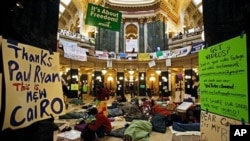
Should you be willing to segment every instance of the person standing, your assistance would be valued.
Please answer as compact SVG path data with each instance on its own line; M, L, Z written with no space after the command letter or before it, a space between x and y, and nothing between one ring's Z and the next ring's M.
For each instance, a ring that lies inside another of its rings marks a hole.
M63 78L62 78L61 82L62 84L62 88L64 100L65 104L67 102L67 98L70 92L67 86L67 84ZM67 106L66 105L66 107L67 107Z
M129 88L130 90L131 98L134 98L135 94L135 89L133 84L130 84Z
M98 101L102 101L109 100L109 94L108 90L103 87L105 86L99 85L96 87L96 98Z
M96 88L96 98L95 102L96 104L96 108L97 108L99 112L104 112L102 113L106 116L108 116L107 103L107 99L108 101L110 96L108 90L104 88L104 85L98 85Z
M149 99L153 98L152 97L152 90L149 88L147 88L146 91L146 93Z

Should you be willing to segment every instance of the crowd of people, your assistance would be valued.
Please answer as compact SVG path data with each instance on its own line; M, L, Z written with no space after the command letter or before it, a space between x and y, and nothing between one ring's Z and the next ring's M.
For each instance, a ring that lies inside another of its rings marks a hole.
M88 115L91 115L91 122L88 122L86 127L82 132L82 138L89 141L94 140L97 138L101 140L104 137L112 132L112 129L110 117L114 116L118 113L124 117L127 122L130 122L134 120L149 120L153 116L151 123L156 125L153 125L153 131L165 132L166 126L171 126L176 121L183 122L179 116L175 114L171 108L171 110L162 105L159 101L164 102L164 100L170 100L166 98L164 99L162 95L159 95L159 97L152 96L152 91L149 87L146 91L146 97L140 99L139 97L135 97L135 91L132 85L130 87L130 99L127 98L124 93L120 93L119 95L115 95L114 101L112 103L112 108L117 108L122 112L115 112L114 115L106 112L111 112L111 107L107 107L107 102L110 101L111 94L110 90L105 87L102 83L98 83L95 87L95 95L93 95L93 100L96 106L88 109ZM189 114L192 112L188 111L187 117L190 121L198 123L197 120L193 120L199 118L193 118L196 116ZM64 94L68 92L65 82L63 80L62 86ZM164 125L158 123L159 121L158 117L162 118L159 120L164 120ZM175 125L181 126L179 124L174 124ZM162 128L164 130L158 130ZM160 125L163 127L158 127ZM200 114L195 114L198 115Z

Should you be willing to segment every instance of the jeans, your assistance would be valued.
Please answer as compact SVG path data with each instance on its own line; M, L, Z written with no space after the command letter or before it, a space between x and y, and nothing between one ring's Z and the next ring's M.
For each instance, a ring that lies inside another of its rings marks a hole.
M182 131L180 132L189 131L200 131L200 123L189 123L185 124L177 122L173 122L172 128L177 131Z

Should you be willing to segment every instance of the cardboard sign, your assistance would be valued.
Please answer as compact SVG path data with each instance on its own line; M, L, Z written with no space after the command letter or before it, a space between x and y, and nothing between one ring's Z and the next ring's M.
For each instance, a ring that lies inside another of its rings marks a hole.
M247 69L247 53L246 34L241 37L239 36L226 41L220 43L203 50L199 51L199 71L200 81L201 105L202 109L223 116L238 120L244 120L249 123L249 99Z
M2 94L6 96L4 100L6 104L5 106L4 121L2 129L10 128L15 129L25 127L40 120L51 118L51 115L56 116L64 114L64 104L62 88L60 73L59 53L50 54L48 50L40 49L33 46L28 45L19 43L15 41L3 39L2 45L4 74L3 76L5 81L5 93Z

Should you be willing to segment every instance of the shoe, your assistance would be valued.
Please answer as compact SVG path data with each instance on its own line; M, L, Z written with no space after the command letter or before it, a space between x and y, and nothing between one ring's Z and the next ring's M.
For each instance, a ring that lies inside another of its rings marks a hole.
M68 126L67 126L60 131L62 132L68 131L72 130L72 128Z
M124 141L132 141L132 137L129 135L124 135L123 140Z

